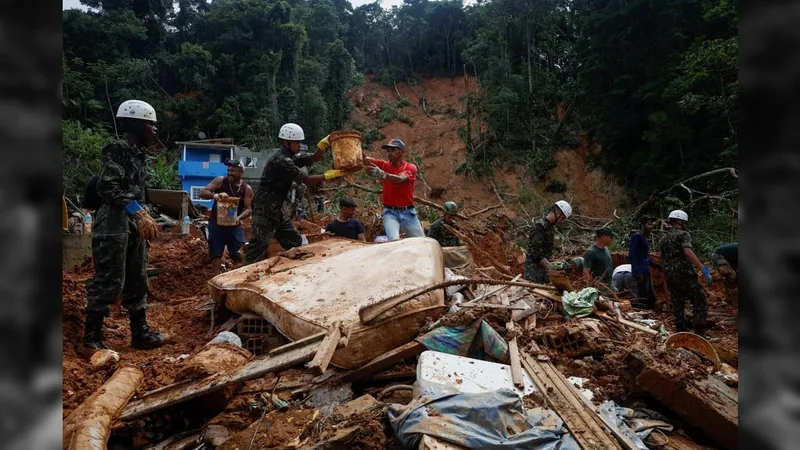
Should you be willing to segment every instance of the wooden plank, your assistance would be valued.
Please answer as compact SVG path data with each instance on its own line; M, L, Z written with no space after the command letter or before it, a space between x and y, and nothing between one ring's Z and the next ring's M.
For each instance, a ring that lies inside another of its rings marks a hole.
M312 343L305 346L296 348L274 357L269 356L253 360L235 372L227 374L218 374L187 384L176 385L168 389L160 390L128 404L119 416L122 421L129 421L168 407L221 390L231 385L262 377L267 374L289 368L310 361L318 351L321 343ZM339 346L343 346L344 342L340 341Z
M388 368L403 360L409 359L423 352L425 348L422 344L415 340L406 344L391 351L379 356L360 368L352 371L348 373L343 377L343 381L349 382L359 380L367 377L372 374Z
M517 339L515 335L508 343L511 372L512 382L515 386L521 389L524 387L523 375ZM506 328L509 333L513 335L515 332L515 325L513 321L506 322Z
M504 310L521 311L528 310L528 308L520 306L499 305L495 304L485 303L465 303L458 306L461 308L480 308L493 309Z
M334 354L341 335L340 322L336 322L328 331L321 343L317 352L311 362L306 367L310 369L315 375L322 375L327 368Z
M271 356L274 356L288 351L296 348L304 346L322 339L327 335L328 331L325 331L309 336L272 349L268 354Z
M538 361L528 353L522 353L521 359L524 366L544 397L547 403L562 419L578 443L584 450L617 449L623 449L604 424L601 418L591 409L587 410L587 406L578 398L580 394L551 363ZM538 351L538 347L533 343L534 350Z
M626 362L637 374L636 379L637 387L644 390L686 422L697 428L725 449L738 449L738 393L713 376L699 380L681 381L674 376L675 367L666 366L638 350L629 352Z

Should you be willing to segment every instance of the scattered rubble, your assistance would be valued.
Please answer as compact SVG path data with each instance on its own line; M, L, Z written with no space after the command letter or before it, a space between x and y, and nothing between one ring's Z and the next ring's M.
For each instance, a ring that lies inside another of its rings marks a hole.
M348 330L333 324L302 340L282 347L277 340L256 353L230 343L208 343L211 337L208 281L211 277L206 244L202 239L177 235L152 243L149 265L159 271L152 277L149 316L151 326L175 336L166 347L148 352L131 349L127 313L117 304L105 326L106 342L115 350L96 354L92 362L81 359L74 350L81 338L86 287L93 273L89 261L63 273L62 291L64 298L64 417L68 417L80 404L93 402L115 367L136 367L143 375L131 402L118 408L115 421L108 420L109 447L142 448L161 444L163 448L179 448L177 441L196 447L245 450L270 447L315 449L356 448L401 448L387 422L387 404L407 405L415 398L410 386L417 377L417 356L427 348L415 339L349 371L319 363L315 373L304 365L317 357L330 360L334 352L320 353L326 336L335 331L334 349L348 345ZM441 316L435 315L417 325L421 336L433 325L449 327L467 326L482 320L509 342L515 339L524 372L545 388L521 399L525 408L551 407L581 439L591 437L599 446L585 448L629 448L622 438L612 432L594 406L611 399L618 405L642 405L682 421L671 421L676 430L653 433L644 442L652 448L707 448L691 441L733 449L729 436L736 436L739 416L735 415L738 355L736 317L723 300L724 288L717 278L709 289L709 315L715 323L709 341L722 363L716 368L714 362L683 348L667 349L657 326L674 329L662 291L655 312L632 311L626 297L612 298L586 318L568 318L559 302L518 287L473 286L460 290L465 303L478 297L478 303ZM494 258L507 262L513 273L521 271L517 255L500 232L479 232L469 227L463 230ZM493 263L481 260L481 252L473 252L474 263L456 272L468 278L503 277L492 270L475 271ZM263 275L292 272L314 260L314 255L303 259L286 259ZM222 392L211 407L198 407L215 392ZM568 280L576 292L587 285L571 275ZM568 380L580 378L582 391L591 393L591 402ZM639 324L647 333L627 326L623 321ZM253 336L239 333L244 345ZM617 320L616 304L624 321ZM185 401L173 401L190 392Z

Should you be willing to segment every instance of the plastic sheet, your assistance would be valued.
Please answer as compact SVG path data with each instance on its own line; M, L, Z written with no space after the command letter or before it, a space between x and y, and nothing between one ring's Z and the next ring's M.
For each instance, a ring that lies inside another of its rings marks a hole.
M492 360L508 364L509 358L508 345L504 338L483 320L479 319L470 325L453 327L438 327L417 339L428 349L440 352L486 360Z
M591 287L587 287L578 292L565 292L562 297L562 301L564 309L570 316L579 317L583 317L592 313L595 309L594 303L599 299L599 293L597 289Z
M519 398L514 391L505 389L484 393L461 393L441 396L433 399L421 397L406 405L391 404L388 408L388 418L398 440L407 448L417 448L423 435L428 435L444 441L471 449L497 449L576 450L580 448L565 428L560 418L553 411L537 408L525 411Z
M616 426L618 431L629 438L635 443L640 450L649 450L644 441L655 428L664 431L673 431L673 426L662 419L663 417L653 412L646 410L635 410L628 408L620 407L613 401L610 400L603 403L599 406L600 413Z

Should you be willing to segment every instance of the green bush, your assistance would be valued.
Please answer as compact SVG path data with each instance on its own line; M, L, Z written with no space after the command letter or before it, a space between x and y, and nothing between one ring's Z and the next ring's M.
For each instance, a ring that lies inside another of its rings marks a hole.
M62 120L63 169L62 174L64 191L66 195L82 195L86 186L93 176L99 175L101 168L101 150L108 143L112 141L112 136L102 128L94 130L89 128L84 128L79 122L71 120Z

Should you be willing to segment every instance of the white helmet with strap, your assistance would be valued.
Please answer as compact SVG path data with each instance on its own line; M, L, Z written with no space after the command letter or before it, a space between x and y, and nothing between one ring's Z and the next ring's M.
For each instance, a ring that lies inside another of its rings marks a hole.
M119 118L134 119L143 120L155 123L157 121L155 109L149 104L143 101L137 100L127 100L120 105L117 112L116 117Z
M688 214L685 212L681 210L674 210L668 214L668 220L676 219L688 222Z
M569 218L570 217L572 213L572 209L571 205L567 202L563 200L559 200L553 205L556 207L564 214L565 218Z
M280 129L278 137L281 139L291 141L303 141L305 138L303 129L299 125L292 123L288 123L283 125Z

